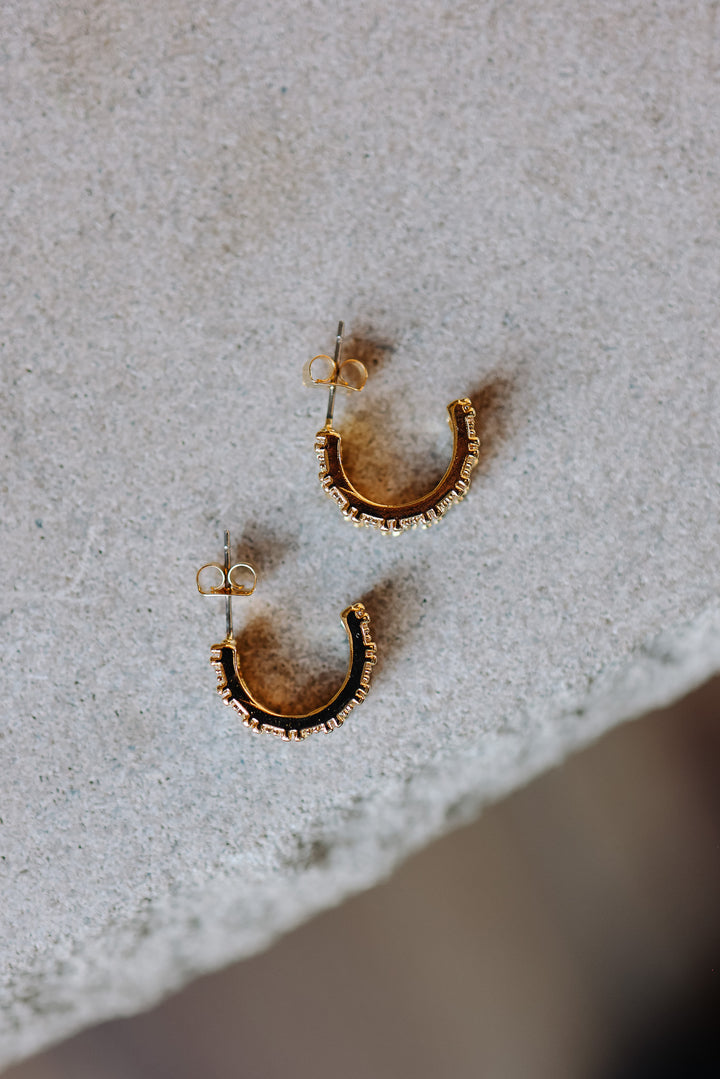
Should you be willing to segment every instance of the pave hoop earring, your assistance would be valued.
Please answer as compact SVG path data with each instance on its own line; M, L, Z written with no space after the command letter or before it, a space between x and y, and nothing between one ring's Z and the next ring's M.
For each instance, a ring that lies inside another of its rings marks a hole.
M229 533L224 531L224 563L207 563L196 574L197 589L203 595L224 596L226 601L226 638L211 648L210 661L217 673L217 691L225 703L234 709L248 728L267 732L288 741L302 740L314 733L331 731L342 725L354 707L365 699L369 689L373 665L376 661L376 646L370 635L370 619L362 603L355 603L343 611L341 616L348 635L350 650L348 671L341 687L326 705L304 715L284 715L271 711L258 703L245 683L239 668L236 642L233 635L231 600L233 596L249 596L254 592L257 576L253 567L245 563L230 564L230 548Z
M363 497L354 486L346 474L341 457L341 436L333 427L334 402L337 387L360 393L369 375L364 364L354 359L340 360L345 324L341 321L338 327L333 358L323 354L314 357L304 366L305 383L330 387L325 426L316 436L315 449L320 466L319 479L324 490L339 506L344 517L356 525L373 527L386 534L397 535L416 526L428 527L442 518L450 507L464 498L470 486L471 473L479 458L479 443L475 428L476 413L469 398L455 400L447 406L453 437L452 459L442 479L428 494L407 504L398 506L377 503ZM321 360L324 364L327 375L313 374L313 366L318 366Z

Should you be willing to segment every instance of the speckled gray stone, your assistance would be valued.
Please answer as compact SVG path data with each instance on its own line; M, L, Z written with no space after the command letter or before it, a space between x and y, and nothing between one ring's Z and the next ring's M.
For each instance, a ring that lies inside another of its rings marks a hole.
M409 851L621 720L679 694L720 667L717 549L720 482L718 374L720 55L716 5L521 4L266 2L60 5L44 0L7 0L0 12L2 131L2 412L0 840L2 887L0 1061L8 1062L91 1021L141 1008L197 973L262 947L278 932L378 879ZM392 540L349 528L319 488L312 442L324 416L325 394L301 387L304 360L330 348L338 317L371 369L367 389L336 408L350 473L364 493L396 499L423 491L440 476L450 450L445 404L468 393L478 407L482 454L469 497L438 528ZM346 644L339 611L361 597L371 614L380 657L370 697L339 732L290 745L246 732L216 697L208 648L223 635L222 605L194 592L197 566L220 557L223 526L260 575L254 598L236 603L237 632L248 678L270 706L301 710L321 704L344 674Z

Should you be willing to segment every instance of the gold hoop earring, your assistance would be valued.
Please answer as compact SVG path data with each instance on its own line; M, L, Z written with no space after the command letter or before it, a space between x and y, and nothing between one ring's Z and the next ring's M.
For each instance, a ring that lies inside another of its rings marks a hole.
M398 506L377 503L363 497L356 489L346 474L341 457L341 435L333 428L333 413L337 387L360 393L369 375L364 364L354 359L340 360L345 324L341 321L337 330L334 357L322 354L314 357L305 365L304 374L306 383L330 387L325 426L316 436L315 449L320 466L319 479L324 490L339 506L344 517L356 525L373 527L386 534L397 535L416 526L428 527L442 518L450 507L464 498L470 486L471 473L479 458L479 442L475 428L476 413L469 398L455 400L447 406L453 437L452 459L442 479L428 494L407 504ZM313 366L320 361L326 364L327 375L323 377L313 373Z
M257 576L253 567L246 563L230 564L230 535L225 530L224 563L207 563L196 574L197 589L203 595L224 596L226 601L226 638L211 648L210 661L217 673L217 690L224 702L235 710L247 728L264 731L288 741L302 740L314 733L331 731L342 725L354 707L365 699L369 689L373 665L376 661L376 646L370 635L370 619L362 603L355 603L340 614L349 638L350 658L347 674L341 687L326 705L304 715L282 715L266 708L257 702L244 681L239 667L236 643L233 634L231 601L233 596L249 596L254 592Z

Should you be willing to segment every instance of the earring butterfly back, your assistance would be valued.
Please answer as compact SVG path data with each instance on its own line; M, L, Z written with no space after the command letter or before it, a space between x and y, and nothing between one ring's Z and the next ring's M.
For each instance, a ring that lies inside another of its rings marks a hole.
M453 504L462 500L469 489L472 471L479 459L479 442L475 428L476 413L469 398L458 399L448 405L449 422L453 433L453 449L451 462L441 480L428 494L404 505L393 505L377 503L366 498L359 493L346 474L341 457L341 436L333 426L334 407L337 388L360 393L367 380L368 372L364 364L355 359L341 360L344 326L342 320L338 326L333 357L323 354L313 357L304 367L304 382L329 388L329 395L325 426L316 436L315 449L320 467L319 476L322 488L338 504L344 517L356 525L373 527L386 534L397 535L416 526L428 527L441 519ZM327 372L324 377L313 373L313 367L322 360Z

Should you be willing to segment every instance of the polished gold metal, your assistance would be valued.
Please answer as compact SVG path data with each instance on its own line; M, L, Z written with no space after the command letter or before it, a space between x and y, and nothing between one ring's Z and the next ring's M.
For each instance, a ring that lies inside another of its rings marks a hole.
M231 602L233 596L250 596L255 589L256 573L247 562L230 566L230 540L225 531L224 563L207 563L196 574L197 590L204 595L221 595L226 597L226 638L211 648L210 661L217 673L217 691L225 703L239 715L244 725L254 731L264 731L288 741L302 740L314 733L331 731L342 725L354 707L365 699L369 690L373 666L376 662L376 646L370 635L370 619L362 603L355 603L343 611L341 615L349 639L350 657L347 674L340 688L326 705L303 715L283 715L268 709L257 702L240 673L236 643L233 637ZM243 585L233 580L233 570L249 570L252 577L251 585ZM220 572L212 574L218 583L209 587L201 579L201 574L208 570Z
M470 486L472 470L478 462L480 445L475 428L476 413L469 398L458 399L448 405L449 421L453 434L453 451L451 461L442 479L428 494L409 503L397 506L373 502L358 492L346 474L341 457L341 435L332 427L336 387L360 392L367 381L368 371L360 361L348 359L340 363L344 326L342 320L338 326L334 358L324 355L313 357L305 367L305 381L317 385L329 385L329 397L325 426L316 434L315 449L320 467L319 476L322 487L339 506L344 517L356 525L373 527L386 534L396 535L415 527L428 527L442 518L450 507L464 498ZM330 366L327 377L313 376L312 367L317 360L327 361ZM357 384L352 384L343 372L354 372Z
M340 364L340 356L344 331L344 321L339 321L334 354L333 358L325 354L319 354L308 361L303 370L303 380L306 385L329 385L328 406L326 416L325 428L331 430L332 426L336 389L339 387L345 390L358 392L362 390L368 378L368 372L366 366L360 361L349 358ZM329 366L329 372L326 378L313 375L312 370L314 364L319 360L326 361ZM344 368L348 372L349 378L342 374Z

